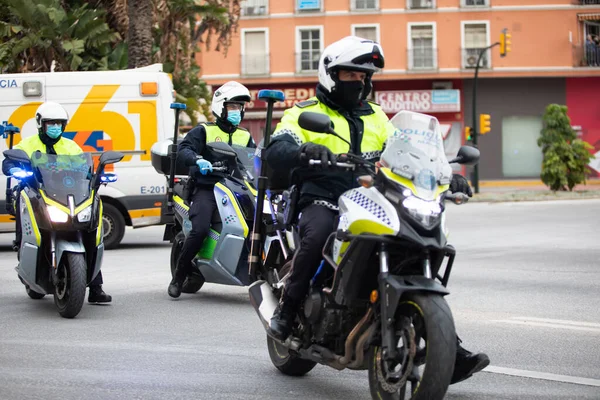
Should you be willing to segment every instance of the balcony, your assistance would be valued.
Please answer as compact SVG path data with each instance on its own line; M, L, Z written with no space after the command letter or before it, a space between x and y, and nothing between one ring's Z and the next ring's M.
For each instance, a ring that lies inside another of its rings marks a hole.
M489 0L461 0L461 7L489 7Z
M242 54L241 57L241 75L245 77L261 77L268 76L270 72L270 58L268 54Z
M573 0L572 3L572 4L577 5L600 5L600 0Z
M412 49L408 49L408 69L411 71L428 71L437 70L437 49L433 48L416 48Z
M268 11L268 0L246 0L241 3L241 16L249 16L247 17L256 16L263 16L267 15Z
M463 69L475 69L477 65L477 60L481 51L484 48L467 48L461 50L461 61ZM482 69L487 69L491 66L490 62L491 58L490 50L488 49L481 58L479 68Z
M575 67L591 67L600 68L600 47L596 46L595 47L583 45L584 46L573 46L573 61Z
M434 0L407 0L407 6L406 4L407 9L415 10L426 9L435 9L436 7L436 1Z
M377 0L351 0L351 9L354 11L375 11L379 9L379 1Z
M317 50L305 50L295 54L296 64L296 73L302 74L313 75L317 73L318 69L318 63L320 58L321 52Z

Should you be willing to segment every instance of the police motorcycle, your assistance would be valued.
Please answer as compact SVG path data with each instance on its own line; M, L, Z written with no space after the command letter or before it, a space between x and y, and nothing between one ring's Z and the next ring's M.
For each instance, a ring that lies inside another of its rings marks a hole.
M448 191L453 171L443 151L443 143L437 119L428 115L401 110L391 120L396 132L389 140L377 166L356 155L348 154L341 157L337 166L358 172L360 187L344 192L339 199L339 224L336 232L332 233L323 249L323 261L311 282L310 289L299 312L291 335L283 342L267 335L268 352L275 367L287 375L300 376L309 372L317 363L338 369L367 370L372 399L399 399L434 400L443 398L450 383L456 355L456 336L452 313L444 298L450 292L446 289L456 252L448 242L445 221L445 200L463 205L469 198L461 193L453 194ZM267 254L264 258L278 261L251 264L251 271L262 277L249 287L250 300L266 330L282 291L293 254L286 258ZM304 111L298 122L303 129L341 137L332 130L329 116ZM479 150L463 145L452 163L475 165L479 159ZM280 215L289 217L280 221L294 233L277 242L291 244L297 241L297 215L284 210ZM305 168L321 163L316 160L310 160ZM293 195L284 207L294 207ZM276 282L268 278L273 275L282 277ZM278 247L271 247L280 253L284 245Z
M16 270L30 298L39 300L48 294L53 294L55 306L63 318L74 318L81 312L85 297L86 287L99 273L103 258L104 249L102 227L102 203L97 193L100 185L116 181L116 175L104 172L104 166L121 161L124 156L121 152L108 151L101 154L96 171L90 152L74 155L54 155L35 151L30 159L22 149L10 149L3 152L5 158L18 162L21 167L11 173L11 177L19 182L13 189L14 196L20 196L16 210L19 214L22 231L22 238L18 254L19 263Z
M255 192L251 170L253 164L254 150L242 146L232 145L222 142L207 143L207 147L223 161L214 162L212 174L222 176L221 181L214 185L214 193L217 205L217 212L212 216L211 227L208 235L193 261L194 267L184 282L182 288L182 293L197 293L205 282L241 286L249 285L247 261L249 250L249 233L252 228L255 204ZM188 214L190 205L189 201L194 189L194 172L196 168L182 168L176 165L178 126L176 122L173 139L168 139L154 144L151 149L152 164L157 172L166 176L168 183L168 199L167 222L163 239L172 242L170 262L171 272L173 277L186 238L192 227ZM172 103L171 108L175 109L177 121L179 111L186 106L179 103Z

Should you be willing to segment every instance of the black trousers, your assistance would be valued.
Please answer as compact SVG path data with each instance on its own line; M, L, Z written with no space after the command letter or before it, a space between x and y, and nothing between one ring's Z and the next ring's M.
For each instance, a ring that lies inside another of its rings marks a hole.
M178 265L179 274L186 274L190 271L192 262L195 256L202 246L205 239L208 235L211 223L212 216L217 208L214 192L214 186L203 185L197 186L192 198L189 211L189 217L192 224L192 228L190 233L185 240Z
M303 300L307 293L310 285L310 281L316 272L322 260L322 250L328 237L335 229L338 213L323 206L312 204L303 209L298 225L301 242L300 247L295 256L293 262L292 270L285 287L285 295L296 304Z

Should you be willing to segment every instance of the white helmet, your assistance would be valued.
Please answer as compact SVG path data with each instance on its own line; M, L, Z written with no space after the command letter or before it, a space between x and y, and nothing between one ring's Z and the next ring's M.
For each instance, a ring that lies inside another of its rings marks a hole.
M366 39L355 36L347 36L325 48L319 61L318 70L319 83L329 92L333 92L338 81L337 74L331 73L339 69L353 70L366 72L367 76L365 80L365 96L372 90L371 79L373 73L384 67L384 57L382 48L379 43Z
M66 110L58 103L49 101L40 105L37 110L35 116L36 124L39 131L42 132L44 122L49 121L62 121L63 128L63 132L69 120L69 116Z
M244 111L243 107L245 103L251 101L250 91L243 85L234 81L229 81L215 91L213 95L211 107L212 112L217 118L226 119L226 112L225 103L240 103L242 106L242 119L243 117Z

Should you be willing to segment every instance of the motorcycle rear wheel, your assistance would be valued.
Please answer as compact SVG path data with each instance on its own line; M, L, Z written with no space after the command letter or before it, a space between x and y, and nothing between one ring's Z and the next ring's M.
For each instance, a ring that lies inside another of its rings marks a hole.
M457 342L453 318L449 307L442 295L425 293L421 294L412 293L403 297L396 312L396 333L399 344L398 351L403 361L391 363L383 360L381 346L372 346L368 354L369 385L372 398L383 400L439 400L443 399L450 383L454 367ZM407 356L412 345L405 340L412 337L408 342L412 341L414 345L414 357ZM401 323L406 317L410 321L409 325ZM424 342L425 347L419 346Z
M65 318L73 318L78 315L82 308L84 302L86 290L87 271L87 267L84 255L79 253L66 253L58 267L59 283L56 285L54 293L54 301L60 315Z
M297 355L292 353L280 343L267 335L267 342L270 359L275 367L284 374L290 376L302 376L306 374L316 366L316 363L312 361L303 359Z

